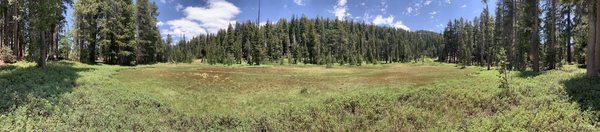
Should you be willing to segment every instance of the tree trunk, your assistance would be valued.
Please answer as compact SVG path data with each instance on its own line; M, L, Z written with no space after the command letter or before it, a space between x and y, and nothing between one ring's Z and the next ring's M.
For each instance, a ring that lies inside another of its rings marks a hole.
M503 27L504 33L506 33L504 36L504 40L506 49L507 61L509 63L507 67L509 69L513 69L513 66L516 64L514 60L515 55L514 54L515 49L514 42L515 42L514 29L515 10L514 9L515 5L513 0L504 0L505 4L506 8L505 6L504 12L506 17L504 17L504 23Z
M0 17L3 18L1 22L3 24L1 25L0 26L0 47L1 49L4 43L4 38L5 30L4 25L6 20L5 13L6 15L6 11L2 11L2 13ZM1 2L0 3L0 4L4 4L4 1L3 1Z
M566 42L567 46L567 61L569 64L573 64L574 60L573 54L572 49L573 51L572 46L573 48L571 41L573 35L572 30L573 30L572 26L573 27L571 19L572 5L570 4L568 4L567 14L567 34Z
M533 28L531 32L532 33L531 38L531 43L533 44L530 50L531 54L530 54L532 62L532 68L534 72L539 72L540 70L540 63L539 46L540 46L538 38L539 36L539 18L538 20L539 13L539 9L538 4L539 6L539 0L534 0L533 3L529 3L532 4L529 8L531 9L531 13L534 13L535 18L531 18L533 19L533 23L532 28Z
M47 50L46 45L46 31L41 31L39 35L40 35L41 39L37 44L38 44L37 51L38 49L38 54L36 64L37 62L37 67L42 68L44 68L46 65Z
M599 44L599 31L598 27L600 23L598 19L599 15L600 17L600 12L598 12L597 7L599 7L599 3L593 3L591 4L595 4L590 8L589 17L589 36L588 49L587 60L588 58L587 65L587 76L590 77L597 77L599 72L598 65L600 57L598 50L600 48L598 42ZM590 1L595 2L595 0Z
M600 8L600 3L596 2L595 7L595 18L594 16L595 23L593 23L591 24L596 26L595 27L590 29L595 29L593 39L595 39L593 44L595 45L594 48L594 55L593 53L594 59L594 70L592 71L594 76L600 76Z
M20 47L19 38L20 34L19 34L20 32L19 27L19 23L20 22L16 21L12 24L14 24L13 33L13 54L18 60L20 59L19 54Z
M53 27L52 25L52 33L51 31L52 36L51 43L53 47L51 48L53 49L52 54L52 59L54 60L58 60L59 56L58 51L58 40L57 42L58 36L59 27L58 25L54 25Z
M1 27L0 26L1 31L0 36L0 48L2 48L5 44L6 46L8 34L7 28L7 24L8 20L6 19L10 18L8 16L8 10L4 10L2 14L3 19L4 17L2 25L0 25ZM2 4L5 4L5 2L2 2Z
M24 52L26 44L25 45L24 35L21 33L24 31L19 31L18 33L20 34L18 39L19 49L17 52L18 52L17 59L18 60L23 60L24 58L24 53L26 52Z

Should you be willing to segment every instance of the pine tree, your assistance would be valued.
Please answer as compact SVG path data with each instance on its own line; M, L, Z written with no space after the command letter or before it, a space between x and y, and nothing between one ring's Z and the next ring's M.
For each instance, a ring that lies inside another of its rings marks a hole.
M137 48L137 63L143 64L147 64L156 63L157 49L160 39L160 33L156 25L158 13L157 12L157 7L155 3L151 3L147 0L136 0L136 15L137 37L137 42L136 40Z
M102 7L103 2L96 0L78 0L75 4L74 15L75 19L74 26L75 33L74 37L76 42L78 46L79 51L78 52L80 61L86 63L95 63L97 56L97 47L98 43L97 39L96 39L99 33L98 28L98 24L97 20L98 20L100 16L99 12L101 11L100 7Z
M546 7L547 7L545 23L546 39L546 60L545 62L548 69L555 69L560 61L559 58L559 47L558 42L556 25L557 19L557 1L555 0L547 0Z
M506 51L508 66L507 64L507 69L511 70L512 69L513 69L516 63L517 63L515 57L515 41L516 37L514 32L515 28L516 8L516 4L515 0L504 0L504 3L502 7L503 12L503 34L505 47Z
M136 27L135 25L134 10L134 6L130 0L120 1L116 2L117 6L117 11L119 15L115 18L117 30L116 37L117 44L119 49L117 55L118 60L118 64L123 65L134 65L136 56L135 52L136 48L136 42L135 31Z
M529 43L530 42L531 43L531 47L529 52L530 54L530 58L532 62L532 67L533 71L538 72L540 71L540 61L539 32L539 18L538 20L540 10L539 9L539 0L531 0L526 3L527 13L524 14L530 14L529 16L524 19L526 20L530 20L528 24L529 27L531 27L529 38L530 37Z
M594 0L587 0L586 3L588 6L589 27L588 42L587 65L587 76L590 77L596 77L600 76L600 8L600 3Z
M28 10L27 14L29 19L27 24L31 27L29 32L30 36L31 48L36 52L32 55L36 58L35 59L38 67L42 68L46 66L46 62L48 58L48 51L51 45L56 45L58 37L58 29L63 22L64 24L64 16L62 15L66 10L66 5L71 3L71 1L55 0L47 0L43 1L30 1L26 2Z

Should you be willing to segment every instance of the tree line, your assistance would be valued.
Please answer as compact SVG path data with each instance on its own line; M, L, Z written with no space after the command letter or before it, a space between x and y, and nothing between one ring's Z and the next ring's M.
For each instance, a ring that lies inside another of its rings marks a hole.
M438 33L423 31L414 32L388 27L382 27L349 21L343 21L335 19L326 19L322 18L310 19L306 17L292 17L291 20L282 19L274 23L268 22L262 25L248 21L248 22L232 24L226 29L221 30L215 34L196 36L187 41L184 39L172 48L171 61L182 62L189 62L195 59L201 59L210 64L244 64L259 65L265 63L277 63L331 65L337 64L342 65L360 65L364 63L374 64L383 63L405 62L426 57L435 57L439 52L443 37Z
M600 18L599 3L593 0L498 0L495 16L491 16L487 4L488 0L482 0L486 6L480 16L472 20L460 19L450 21L442 34L425 31L409 31L387 27L382 27L346 20L301 17L269 22L263 25L251 22L235 23L217 33L197 36L174 43L170 34L164 42L156 25L158 13L156 4L145 0L92 0L55 0L33 1L5 0L0 2L0 60L10 62L23 60L34 61L42 68L47 60L72 59L87 63L103 63L125 65L148 64L160 62L189 62L198 59L210 64L245 64L259 65L265 63L276 63L334 65L332 64L351 65L403 62L429 57L445 62L458 63L464 66L477 65L489 67L503 66L511 70L529 70L538 71L555 69L565 64L585 64L589 76L598 76L600 72L600 49L598 37ZM74 25L71 30L65 30L65 11L68 6L74 6Z
M463 18L450 21L443 32L444 40L442 52L439 57L439 61L454 63L459 63L464 66L471 65L487 66L489 70L492 66L503 66L509 70L525 70L530 69L537 72L543 70L552 70L567 64L586 64L589 76L598 76L600 65L598 41L597 27L598 23L598 2L591 0L584 1L564 0L560 1L556 0L497 0L496 16L492 17L488 8L488 0L481 0L485 6L480 16L475 18L471 21Z
M30 61L35 61L39 67L44 67L47 60L72 59L87 63L103 62L109 64L131 65L140 64L150 64L160 61L163 53L156 48L163 45L159 30L156 25L158 13L156 4L145 0L136 0L135 4L130 0L78 0L74 2L70 0L44 0L40 1L2 0L0 4L0 60L7 62L12 62L25 60ZM66 30L66 10L71 5L74 9L73 17L74 25L71 30Z
M25 59L37 62L39 67L44 67L47 59L55 57L57 53L58 41L60 30L64 27L65 19L64 14L68 5L72 4L72 0L43 0L39 1L5 0L1 0L0 5L0 61L12 62Z
M73 40L76 44L74 48L77 54L79 61L87 63L95 63L98 61L108 64L130 65L143 64L150 64L160 62L164 52L159 52L158 47L163 45L160 32L157 26L158 6L154 3L150 3L149 0L136 0L135 4L130 0L78 0L74 6L74 14L75 20L74 25L74 29L72 30Z

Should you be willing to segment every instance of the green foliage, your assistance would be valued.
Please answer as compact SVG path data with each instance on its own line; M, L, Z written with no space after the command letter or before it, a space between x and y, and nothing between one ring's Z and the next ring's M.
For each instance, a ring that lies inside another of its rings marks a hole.
M196 36L181 46L195 56L195 59L200 59L210 64L228 64L233 59L238 65L243 61L251 65L258 65L268 63L277 63L287 57L291 65L301 63L323 65L337 64L344 65L361 65L366 62L371 64L383 62L389 63L400 62L406 62L424 57L436 57L442 40L440 34L426 31L419 31L413 32L387 27L381 27L348 21L333 20L320 18L310 19L304 16L299 19L294 17L289 21L284 19L274 23L268 22L263 27L251 22L237 23L234 29L232 24L226 30L222 30L215 34Z
M162 43L160 32L157 26L158 8L156 3L150 3L149 0L136 0L136 10L135 16L136 14L137 38L137 46L136 50L139 54L137 56L136 63L141 64L148 64L155 63L159 61L159 48Z
M0 60L4 62L5 63L9 63L16 62L16 58L13 54L12 50L8 47L4 46L6 47L1 47L0 50Z
M81 62L90 63L95 63L99 57L104 63L124 65L147 64L154 63L160 61L166 61L167 46L163 45L158 28L155 26L157 22L156 18L158 14L156 5L146 0L137 1L135 6L131 0L114 1L80 0L75 3L74 15L75 19L75 33L74 38L79 50L79 57Z
M576 49L580 54L588 43L584 40L586 31L582 17L586 16L581 14L586 7L580 4L582 2L567 1L547 0L543 7L538 0L525 1L503 0L497 0L496 17L492 18L489 13L487 5L487 1L482 1L485 5L484 10L480 16L470 21L462 18L450 21L443 33L444 41L441 52L438 57L441 62L459 63L463 66L474 65L478 64L482 67L485 63L490 71L494 67L499 67L501 61L499 57L505 57L508 70L518 70L522 71L529 70L528 67L537 72L541 69L555 69L562 66L561 61L573 61L575 57L573 56L572 49ZM499 55L500 48L504 49L504 56ZM574 30L578 28L579 36L575 35ZM572 13L577 12L574 8L580 9L578 13ZM578 21L579 26L573 23ZM542 19L545 24L540 24ZM540 43L543 37L543 45ZM543 62L543 67L539 64ZM580 57L585 55L579 54ZM545 9L540 11L542 7Z
M72 53L73 41L71 35L71 33L66 33L66 35L61 37L58 43L58 56L59 58L68 60L71 58L69 58Z

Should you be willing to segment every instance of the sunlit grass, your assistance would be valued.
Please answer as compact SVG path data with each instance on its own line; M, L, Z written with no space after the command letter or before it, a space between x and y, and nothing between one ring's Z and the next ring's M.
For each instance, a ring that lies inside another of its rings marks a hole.
M55 131L80 130L250 130L256 131L267 130L403 130L456 131L596 131L600 117L598 79L587 79L583 77L585 70L570 65L558 70L539 73L525 72L510 72L510 89L499 89L498 71L489 71L479 67L468 67L464 69L451 64L443 64L425 60L402 64L389 64L354 66L335 66L331 68L312 65L286 65L270 64L259 66L235 65L231 66L195 64L161 64L132 67L104 65L89 65L73 62L52 62L47 69L36 69L32 63L19 63L0 68L0 111L0 131L41 130Z

